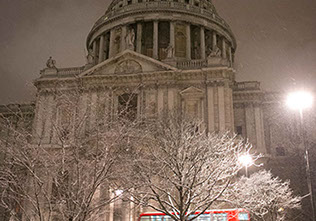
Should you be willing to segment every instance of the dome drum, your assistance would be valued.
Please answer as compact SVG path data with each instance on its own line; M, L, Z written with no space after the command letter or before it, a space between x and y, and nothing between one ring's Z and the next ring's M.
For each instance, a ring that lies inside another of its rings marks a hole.
M234 48L232 42L228 40L225 36L221 35L216 31L204 26L191 24L187 22L162 20L155 20L151 21L140 21L124 25L117 26L100 34L89 46L89 52L93 53L94 61L94 65L106 60L127 49L132 50L155 59L171 64L180 68L196 66L196 68L200 68L206 65L208 60L212 60L209 64L213 65L217 64L231 66L233 61Z

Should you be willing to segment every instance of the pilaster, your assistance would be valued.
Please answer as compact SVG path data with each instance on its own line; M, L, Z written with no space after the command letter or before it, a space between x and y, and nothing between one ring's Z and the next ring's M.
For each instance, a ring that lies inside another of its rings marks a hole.
M265 153L266 152L265 149L264 131L263 119L262 112L262 111L259 105L255 105L254 109L254 113L256 129L256 133L257 147L257 151L261 153Z
M214 107L214 88L210 86L207 86L207 102L208 120L208 132L212 132L211 133L215 131L215 122L214 118L215 114Z
M174 109L174 101L175 97L174 90L173 88L168 88L168 109L170 110Z
M158 113L161 113L163 111L164 99L163 101L164 93L163 88L159 87L158 89L157 96L157 109Z
M220 86L216 89L218 89L218 103L219 125L219 130L220 132L224 132L226 129L225 112L225 90L224 86Z

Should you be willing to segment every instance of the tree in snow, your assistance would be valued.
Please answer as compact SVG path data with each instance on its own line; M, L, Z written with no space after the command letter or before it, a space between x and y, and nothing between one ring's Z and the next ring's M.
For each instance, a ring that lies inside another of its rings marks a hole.
M198 211L204 212L212 207L230 185L230 184L242 166L238 164L238 157L243 153L249 151L250 145L241 139L228 133L220 134L207 134L203 129L203 123L188 119L183 116L169 114L168 116L164 115L154 122L145 123L143 126L143 131L147 131L146 139L135 139L133 158L129 161L130 175L124 183L128 186L130 197L136 203L148 208L162 212L172 217L173 220L192 220L198 217L194 213Z
M110 193L116 189L116 182L111 182L118 179L116 171L119 167L118 157L125 148L121 143L127 135L131 134L136 123L123 118L104 121L108 123L91 127L86 127L88 114L78 109L80 100L80 89L68 94L64 92L60 94L56 92L57 107L60 114L59 119L52 123L52 132L53 136L51 143L43 143L48 139L43 135L38 135L22 126L17 128L16 120L21 124L26 120L23 111L12 111L6 116L2 116L0 127L3 134L0 138L0 155L2 159L0 166L0 205L11 213L11 219L18 219L48 221L53 220L82 221L95 220L99 217L105 216L108 211L108 205L116 199L115 195ZM11 121L13 116L16 121Z
M268 221L277 221L286 220L286 216L290 209L300 209L300 204L301 198L294 195L292 190L291 190L289 181L284 182L277 177L272 176L271 172L263 170L258 172L254 173L248 178L244 176L242 177L236 182L231 185L225 193L226 202L230 203L236 207L240 207L249 210L251 215L253 219L257 220Z

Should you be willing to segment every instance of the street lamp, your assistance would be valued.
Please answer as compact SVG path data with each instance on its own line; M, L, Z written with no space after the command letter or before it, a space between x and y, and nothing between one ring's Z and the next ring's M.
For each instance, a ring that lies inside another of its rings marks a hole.
M305 142L306 131L304 125L303 111L306 109L311 107L313 103L313 95L310 93L306 91L296 91L298 92L293 92L288 95L287 100L286 102L288 107L294 110L298 110L299 111L300 119L300 124L302 140L302 144L304 149L305 155L306 165L306 169L307 183L310 197L312 213L313 220L315 220L315 209L313 197L312 183L311 176L309 157L309 151L307 146Z
M246 177L248 177L248 167L252 165L254 163L252 158L250 154L249 153L245 153L247 154L244 154L240 156L239 157L238 159L239 163L245 167Z

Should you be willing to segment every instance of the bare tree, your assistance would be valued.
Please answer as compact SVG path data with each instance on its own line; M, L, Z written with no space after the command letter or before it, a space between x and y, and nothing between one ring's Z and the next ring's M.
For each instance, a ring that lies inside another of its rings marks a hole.
M228 133L220 134L207 134L203 129L203 123L175 114L169 114L145 125L143 131L149 131L146 135L146 139L141 139L136 139L134 158L129 161L131 170L129 179L133 182L127 180L125 183L130 184L130 189L131 199L136 203L171 216L173 220L192 220L200 216L193 214L198 211L202 213L213 206L227 188L240 169L240 165L238 165L238 156L248 150L250 145L238 137L232 136ZM136 141L142 140L140 144Z
M129 121L124 118L108 120L106 124L86 128L88 113L79 113L78 104L81 90L76 90L68 94L56 92L56 100L62 100L57 102L61 114L59 119L52 123L52 131L53 137L50 145L44 144L45 135L38 135L22 126L17 128L9 116L2 116L1 125L2 131L6 131L4 136L0 136L0 156L4 156L0 166L0 174L1 206L11 213L11 217L20 220L38 220L43 221L58 220L77 221L96 220L108 212L107 207L116 197L109 193L116 188L118 161L121 151L125 151L122 138L131 133L132 127L136 125L136 121ZM25 120L22 114L17 117L21 123ZM11 116L17 114L13 110Z
M253 174L248 178L243 176L235 183L231 185L231 186L225 194L226 200L235 206L244 208L250 211L252 216L255 220L270 221L276 221L287 220L286 217L287 213L292 209L299 209L300 205L301 197L294 196L293 192L290 188L289 181L284 182L277 177L272 177L272 174L267 171L263 170Z

